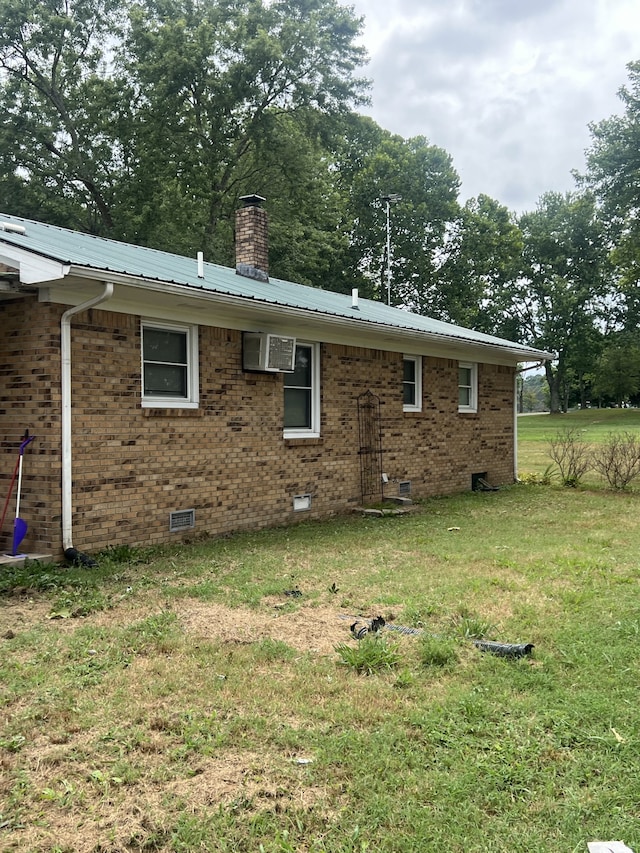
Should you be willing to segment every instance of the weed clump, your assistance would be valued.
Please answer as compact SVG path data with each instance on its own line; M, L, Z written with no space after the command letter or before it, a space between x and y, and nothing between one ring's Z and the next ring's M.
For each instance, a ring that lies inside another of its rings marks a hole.
M460 617L455 627L457 635L462 639L466 640L481 639L492 633L496 627L490 622L481 618L482 617L466 616Z
M462 605L459 609L457 613L452 616L451 621L455 634L463 640L482 639L489 635L495 631L495 627L490 621L483 618L470 611L466 606Z
M403 619L406 624L411 627L421 629L427 625L429 618L436 615L438 609L436 606L425 603L415 603L403 609Z
M442 637L436 637L426 634L421 637L420 646L420 658L424 667L433 667L444 668L455 665L458 661L457 644L452 638Z
M524 472L518 476L518 482L527 485L532 485L551 486L558 473L554 468L553 465L548 465L542 473L538 472Z
M26 559L22 564L9 565L3 568L0 578L0 594L10 594L16 589L26 589L41 592L51 592L64 587L68 581L64 572L58 564Z
M360 674L371 675L382 670L391 670L398 666L400 659L398 644L388 640L384 635L376 634L368 634L354 646L344 643L337 645L335 649L341 659L342 664L352 667Z

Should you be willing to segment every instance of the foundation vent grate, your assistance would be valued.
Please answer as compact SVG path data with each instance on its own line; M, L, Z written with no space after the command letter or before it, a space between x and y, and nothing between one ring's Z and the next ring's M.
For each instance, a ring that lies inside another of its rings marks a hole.
M411 481L407 480L398 482L398 492L399 496L406 497L410 496L411 492Z
M311 509L311 494L301 494L293 497L293 511L305 511Z
M186 510L174 511L170 513L170 519L169 532L178 532L194 528L195 526L195 509L188 509Z

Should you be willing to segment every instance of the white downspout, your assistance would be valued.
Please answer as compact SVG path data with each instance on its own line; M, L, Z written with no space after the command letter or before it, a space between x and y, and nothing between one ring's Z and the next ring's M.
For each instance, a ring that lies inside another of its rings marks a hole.
M113 295L114 287L113 282L104 282L104 290L101 294L64 312L61 318L61 401L62 409L61 413L62 451L62 539L64 551L73 547L72 512L72 420L71 399L72 395L71 346L71 318L78 313L82 312L110 299Z
M514 482L516 482L518 478L518 385L519 371L516 369L514 376L514 456L513 454L514 462Z

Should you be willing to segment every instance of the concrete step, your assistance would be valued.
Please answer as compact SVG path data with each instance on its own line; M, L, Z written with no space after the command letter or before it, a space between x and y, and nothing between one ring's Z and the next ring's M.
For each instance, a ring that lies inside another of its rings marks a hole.
M52 554L32 552L34 553L20 553L15 556L0 553L0 567L5 566L10 566L23 565L26 560L33 561L38 561L44 563L48 563L53 562Z

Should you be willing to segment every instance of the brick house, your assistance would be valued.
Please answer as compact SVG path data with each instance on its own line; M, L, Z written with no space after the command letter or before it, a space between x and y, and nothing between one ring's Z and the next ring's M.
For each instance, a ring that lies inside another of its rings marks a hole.
M542 360L551 354L370 301L269 278L265 212L258 197L247 197L236 219L237 269L103 239L0 213L0 499L5 500L24 429L37 437L25 452L20 514L29 524L21 551L60 555L71 546L89 553L116 544L152 544L326 516L400 493L420 498L471 489L474 475L482 474L495 485L513 482L515 474L515 377L518 362ZM0 537L0 554L11 545L11 511Z

